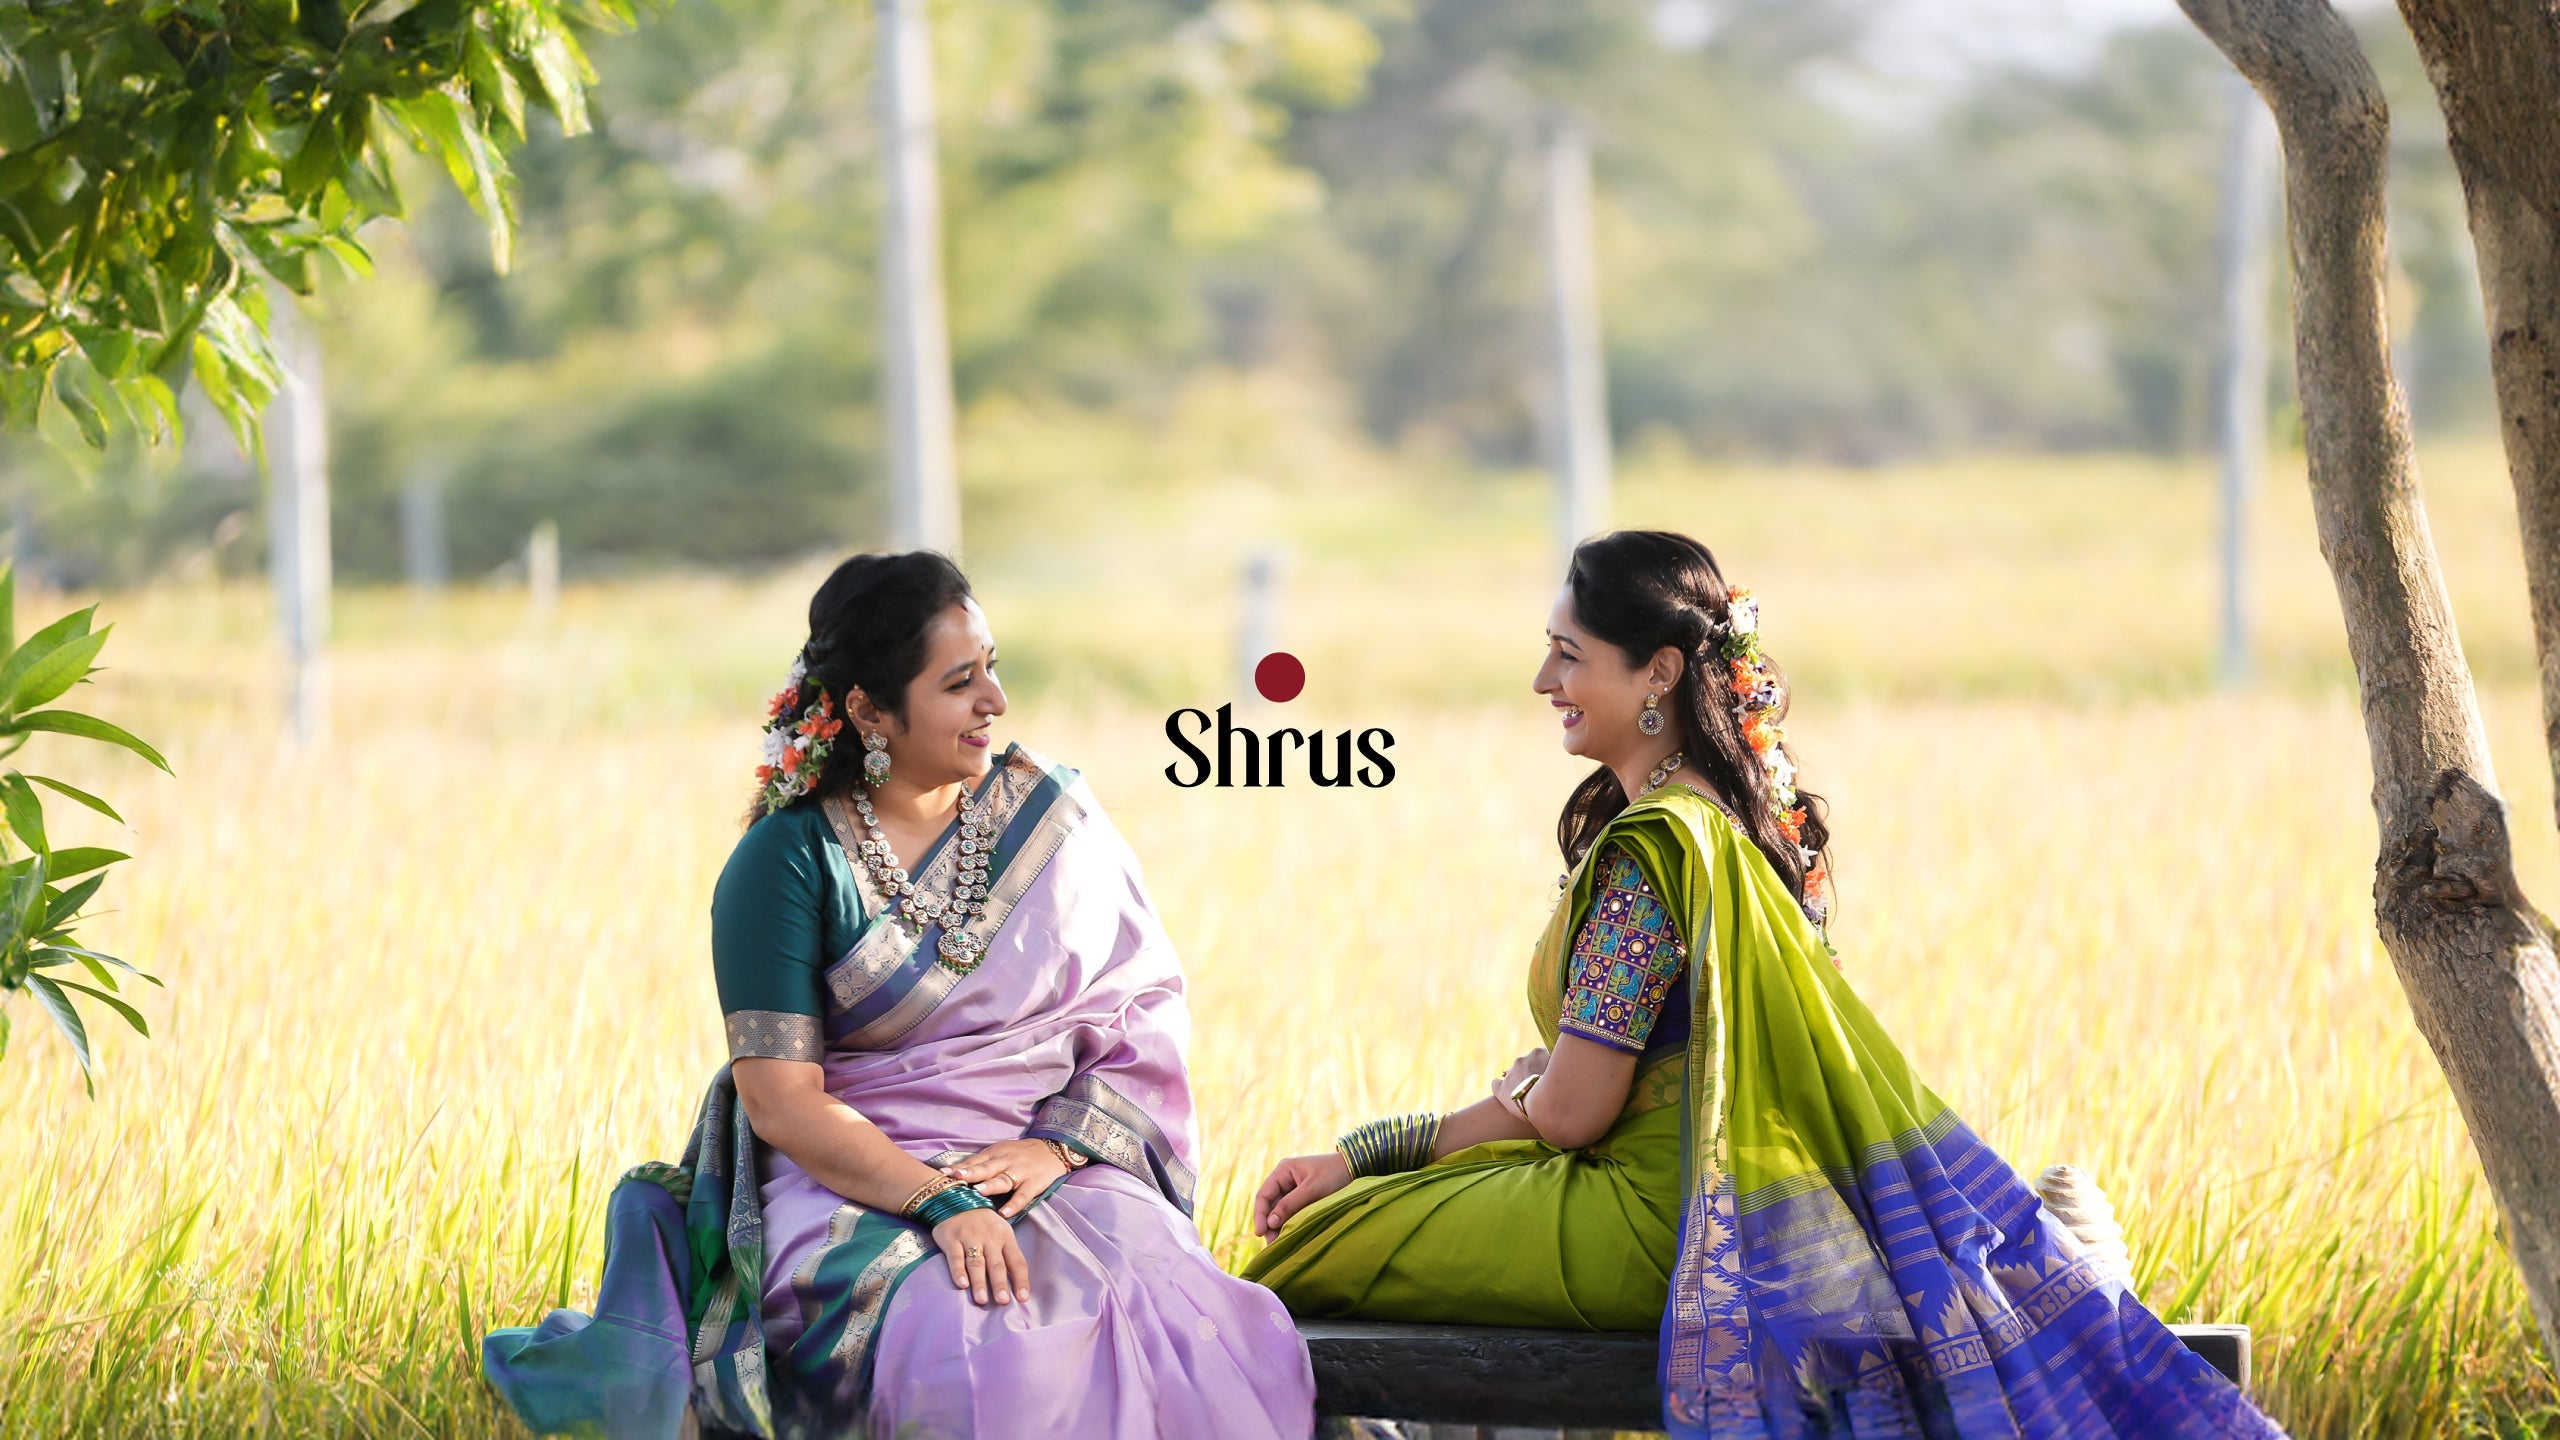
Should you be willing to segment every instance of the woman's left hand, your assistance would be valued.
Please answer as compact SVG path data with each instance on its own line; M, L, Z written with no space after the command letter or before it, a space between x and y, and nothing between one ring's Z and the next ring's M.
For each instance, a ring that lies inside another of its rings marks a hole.
M956 1164L942 1167L942 1173L970 1184L992 1200L1003 1196L999 1214L1010 1220L1031 1205L1070 1169L1045 1142L1031 1139L1012 1139L991 1144Z

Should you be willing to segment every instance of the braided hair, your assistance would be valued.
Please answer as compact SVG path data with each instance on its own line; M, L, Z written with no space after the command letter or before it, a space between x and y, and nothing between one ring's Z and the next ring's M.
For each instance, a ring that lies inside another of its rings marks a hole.
M949 608L973 598L969 580L954 562L936 551L858 554L842 562L817 589L808 611L808 635L795 660L791 676L769 710L767 736L794 734L815 714L843 716L850 694L859 689L878 708L903 721L908 687L924 667L930 622ZM812 780L789 804L840 793L859 782L862 752L858 743L828 746ZM749 824L774 807L762 780L748 812Z
M1665 645L1679 650L1687 663L1662 708L1679 724L1687 774L1722 803L1810 916L1820 921L1825 909L1823 860L1829 837L1822 798L1800 790L1782 793L1772 771L1791 780L1793 768L1775 728L1788 703L1777 665L1752 643L1749 677L1728 658L1728 643L1753 632L1756 623L1748 595L1729 586L1707 546L1675 532L1627 530L1586 539L1573 553L1566 581L1578 625L1618 649L1630 665L1644 665ZM1567 865L1576 864L1630 800L1614 772L1603 765L1575 787L1560 813L1557 837Z

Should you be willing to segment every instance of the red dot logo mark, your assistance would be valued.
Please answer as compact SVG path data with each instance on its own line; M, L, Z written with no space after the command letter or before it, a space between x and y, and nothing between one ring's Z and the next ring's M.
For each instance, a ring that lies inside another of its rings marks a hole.
M1297 658L1287 652L1272 652L1259 661L1253 674L1256 691L1268 702L1285 703L1297 697L1303 690L1306 678L1304 666Z

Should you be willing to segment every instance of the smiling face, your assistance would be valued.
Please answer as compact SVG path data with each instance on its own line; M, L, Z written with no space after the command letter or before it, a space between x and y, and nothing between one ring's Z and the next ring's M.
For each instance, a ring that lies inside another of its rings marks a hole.
M1618 646L1599 639L1579 625L1569 589L1559 595L1548 620L1546 657L1533 678L1533 690L1547 698L1560 718L1562 745L1568 753L1610 765L1656 741L1638 729L1637 718L1649 693L1668 699L1679 674L1678 652L1666 647L1644 664L1630 664Z
M903 718L882 714L866 703L857 706L853 717L864 730L878 729L888 737L892 779L928 789L985 776L993 762L991 721L1007 711L1007 698L996 674L997 646L985 616L974 600L963 600L939 613L928 625L923 666L906 689Z

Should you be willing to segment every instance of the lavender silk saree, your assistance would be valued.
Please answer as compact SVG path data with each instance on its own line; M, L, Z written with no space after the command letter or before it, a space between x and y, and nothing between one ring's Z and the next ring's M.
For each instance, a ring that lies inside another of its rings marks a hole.
M1033 1278L1030 1303L981 1308L951 1282L924 1230L836 1195L754 1136L725 1069L707 1095L682 1161L635 1167L614 1193L596 1315L556 1310L537 1327L494 1332L483 1345L487 1375L536 1431L674 1438L690 1414L704 1432L786 1437L1305 1437L1314 1423L1308 1355L1284 1309L1267 1290L1221 1273L1189 1221L1197 1158L1183 1050L1189 1028L1181 973L1126 848L1079 779L1015 746L982 785L999 827L987 913L965 922L985 957L966 969L938 960L939 927L914 932L890 918L867 874L844 861L854 835L850 812L809 801L757 822L723 876L714 923L731 1054L820 1061L828 1089L912 1155L934 1164L1019 1135L1061 1140L1090 1157L1015 1223ZM912 868L920 884L945 890L959 859L948 836ZM814 964L772 964L772 956L824 956Z
M2088 1257L2027 1185L1927 1088L1837 970L1785 884L1718 806L1686 785L1668 785L1628 806L1577 868L1531 966L1530 1010L1552 1046L1577 935L1594 912L1596 856L1632 857L1686 953L1686 973L1669 1003L1687 1008L1684 1044L1646 1053L1625 1113L1600 1143L1573 1153L1522 1140L1473 1146L1410 1172L1359 1181L1296 1216L1246 1271L1310 1314L1601 1328L1641 1325L1622 1301L1638 1290L1657 1308L1664 1424L1675 1440L2281 1440L2281 1431L2151 1315L2121 1276ZM1505 1256L1503 1265L1465 1264L1466 1256ZM1619 1256L1661 1245L1640 1264Z

